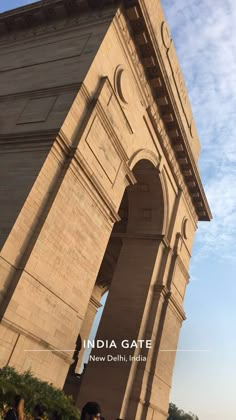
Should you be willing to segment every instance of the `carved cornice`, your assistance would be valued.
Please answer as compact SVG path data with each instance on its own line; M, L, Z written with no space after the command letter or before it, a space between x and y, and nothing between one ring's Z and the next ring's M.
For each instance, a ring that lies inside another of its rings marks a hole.
M161 142L166 153L166 156L172 167L176 176L180 181L179 185L183 190L187 199L190 208L194 209L199 220L210 220L212 216L209 207L200 178L197 166L195 162L181 118L169 81L169 76L165 71L165 64L162 58L159 47L152 29L147 11L143 0L124 0L125 12L130 26L132 30L132 38L138 52L135 58L135 52L132 48L131 42L127 39L127 44L130 48L132 57L136 60L136 67L139 59L143 65L145 77L142 77L149 102L149 114ZM184 97L183 101L188 102L187 92L185 90L184 83L181 78L182 74L178 66L177 81L181 88L179 94L181 98ZM183 109L191 137L193 124L190 105L187 102L187 107ZM165 40L165 21L163 21L162 30L163 43ZM122 29L126 36L129 37L128 29L124 27ZM186 113L186 108L190 113L190 117ZM191 197L191 203L188 198Z
M122 34L124 43L129 52L129 57L131 57L133 64L138 76L138 80L141 84L141 91L144 102L147 107L147 113L155 133L161 145L166 158L172 169L176 184L183 192L195 223L198 221L198 217L193 204L185 182L183 177L170 140L168 136L156 102L150 85L147 78L134 41L131 37L129 30L121 13L117 20L118 31Z
M102 7L112 5L119 2L119 0L98 0L43 0L32 4L25 6L0 14L0 35L9 35L16 33L17 31L32 30L34 35L36 28L40 29L43 26L52 24L52 32L55 28L54 27L55 23L69 18L74 20L74 24L78 24L77 19L80 18L83 13L92 9L99 9ZM100 21L104 19L104 15L100 17ZM98 20L97 23L101 23Z

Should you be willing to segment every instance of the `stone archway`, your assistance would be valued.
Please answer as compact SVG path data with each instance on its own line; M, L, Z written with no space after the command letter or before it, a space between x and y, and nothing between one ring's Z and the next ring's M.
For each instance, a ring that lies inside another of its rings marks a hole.
M155 0L105 1L101 9L95 10L99 2L50 0L43 5L37 3L2 16L1 39L5 60L2 87L1 128L3 191L1 198L0 230L2 237L0 260L0 341L1 345L0 366L9 365L20 371L30 369L36 376L62 388L69 369L73 371L80 346L78 335L87 339L102 291L110 288L110 294L97 337L116 338L151 339L155 345L147 351L147 361L143 363L112 364L113 374L104 364L88 365L79 401L96 397L101 403L112 402L104 408L104 415L130 420L166 420L173 369L180 327L184 318L183 304L193 241L198 221L211 220L211 215L198 172L199 143L181 73L160 2ZM29 65L22 65L22 45L27 45L24 58ZM14 24L9 34L9 18ZM132 348L132 354L145 351ZM48 3L52 12L48 21ZM15 38L20 49L16 54ZM159 350L170 348L170 353ZM28 13L34 18L29 22ZM14 172L8 173L13 164Z
M152 294L157 275L156 262L163 232L164 216L165 211L163 192L158 170L150 161L142 159L135 164L133 171L137 184L127 187L120 206L119 214L122 220L115 224L107 246L97 279L96 285L110 290L98 331L96 339L106 343L104 348L93 349L83 380L78 400L80 406L88 400L98 400L104 408L107 417L114 418L119 417L126 394L127 383L134 377L138 365L145 369L148 351L147 345L151 345L151 331L147 330L150 295ZM134 340L138 342L139 347L124 348L121 344L123 340L128 340L123 345L131 344ZM117 347L108 348L113 340ZM145 343L137 340L150 340L150 344Z

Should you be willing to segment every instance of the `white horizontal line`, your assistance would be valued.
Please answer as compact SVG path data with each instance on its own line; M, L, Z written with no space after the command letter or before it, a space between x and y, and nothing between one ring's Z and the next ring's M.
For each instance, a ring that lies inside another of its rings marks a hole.
M24 349L25 352L75 352L75 349Z
M75 352L75 349L24 349L25 352ZM204 349L166 349L161 349L158 351L163 352L209 352L212 350Z
M167 349L163 350L165 349L161 349L158 351L163 352L209 352L212 350L204 349L179 349L175 350Z

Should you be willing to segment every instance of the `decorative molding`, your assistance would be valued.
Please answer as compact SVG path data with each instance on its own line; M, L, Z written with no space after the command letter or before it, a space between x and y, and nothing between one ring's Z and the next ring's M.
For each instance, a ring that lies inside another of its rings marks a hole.
M101 306L102 308L102 305L92 294L89 301L90 305L91 303L92 308L96 310L97 311Z
M128 100L126 92L126 89L124 85L124 77L128 77L126 75L127 70L126 70L120 65L118 65L115 71L114 78L114 83L115 91L121 101L124 106L128 104Z
M177 312L178 318L181 323L186 320L186 315L181 305L179 304L177 300L171 292L170 300L169 298L170 305L174 310L176 314Z
M102 93L102 90L106 88L106 89L110 90L110 98L109 103L112 97L114 97L124 119L125 124L130 134L133 134L133 131L131 126L122 106L121 105L116 93L112 86L112 85L108 77L103 77L101 78L100 89L98 90L99 98L97 95L97 100L99 105L100 99L102 101L100 94ZM106 117L106 120L114 132L113 126L107 116L106 111L104 114L104 117ZM125 151L123 148L123 154L125 154L127 158L127 156ZM106 104L109 105L109 104L110 103Z
M188 239L189 235L189 221L187 217L184 217L182 224L182 234L184 238L184 239Z
M176 315L177 314L180 321L182 324L182 321L186 320L186 316L184 311L182 307L178 302L171 291L164 285L156 284L154 287L154 293L163 298L165 300L163 301L168 301L170 305L175 311Z
M189 280L190 276L188 271L182 259L179 250L180 252L180 246L184 246L190 261L191 255L187 247L185 242L182 237L181 234L177 234L176 237L176 241L173 251L172 249L172 254L174 258L174 268L177 264L181 271L187 283L189 283Z
M186 250L190 260L191 256L191 254L188 248L185 240L184 239L183 235L180 232L176 234L176 242L174 247L174 251L176 255L180 256L180 249L182 248L182 244L184 246Z
M130 66L133 71L133 75L139 88L139 92L142 97L143 102L145 107L146 107L153 101L152 94L145 75L141 62L137 53L137 49L135 45L135 42L131 36L130 31L127 24L127 19L121 9L118 13L117 13L113 22L116 33L119 39L122 46L128 62L129 62L133 65Z
M129 54L132 60L133 66L137 73L138 78L141 84L144 97L144 101L147 107L147 112L153 128L158 138L166 157L166 158L172 169L177 186L182 189L191 212L193 218L196 224L198 217L193 205L187 188L181 173L181 171L172 146L166 132L165 127L159 112L155 96L154 96L143 66L134 41L131 36L124 17L121 12L114 22L117 26L117 30L122 34L123 40L123 44L128 48ZM150 54L151 49L148 49L148 54Z
M15 93L4 95L0 95L0 99L1 101L5 101L17 99L28 98L32 99L50 96L51 95L58 95L62 93L73 92L77 93L82 85L81 81L77 83L73 83L65 85L40 89Z
M103 92L106 88L110 89L113 96L116 97L115 93L112 87L108 78L106 77L101 80L102 88L99 93L99 96L96 102L96 110L106 129L107 133L115 146L118 154L123 162L127 162L128 160L128 156L120 141L118 136L109 118L107 113L104 108L102 104L102 98ZM124 119L125 123L127 123L127 119L124 113L122 112ZM130 132L129 128L130 128L129 124L127 127L129 132ZM119 104L119 102L117 99L117 103ZM129 171L127 165L127 170Z
M87 121L86 120L86 125L93 116L98 115L99 119L101 120L104 127L122 163L126 178L130 185L136 183L136 181L134 176L130 168L128 156L110 120L107 112L104 105L105 105L103 97L107 97L106 92L108 90L110 97L114 97L121 111L121 115L123 116L125 124L129 133L133 133L126 116L121 106L114 90L108 78L103 76L100 81L100 85L94 98L92 102L86 87L83 83L80 90L80 91L88 106L92 104L91 112ZM81 132L80 137L84 134ZM83 125L83 130L85 127Z
M183 262L179 255L176 255L176 263L180 269L180 270L182 273L188 285L189 281L190 275Z
M160 243L163 242L166 246L164 235L157 234L139 233L119 233L113 232L112 235L112 237L116 238L120 238L124 240L145 240L156 241Z
M125 6L126 8L125 13L132 29L132 38L129 32L128 27L122 19L120 14L117 21L133 61L134 66L139 73L149 106L149 113L164 148L169 162L174 169L177 179L181 173L181 182L179 185L184 191L187 200L195 220L211 220L211 214L201 182L197 167L191 151L187 137L179 112L162 58L143 0L125 0ZM178 76L178 84L181 98L187 96L184 85ZM171 42L167 36L164 23L162 24L162 35L165 45ZM182 74L178 66L179 71L178 75ZM182 146L181 152L177 149Z
M102 7L109 4L113 7L103 10L103 16L100 15L98 20L94 20L93 24L99 24L108 20L113 17L116 9L113 5L118 2L118 0L104 1L100 0L99 2L90 0L44 0L3 13L0 16L0 36L3 35L13 38L16 43L20 38L24 38L26 35L25 31L27 31L27 38L37 36L41 34L44 35L55 31L55 29L66 29L68 26L68 21L70 20L69 30L78 25L78 23L86 25L89 21L91 25L91 12L94 8L95 12ZM13 36L17 33L17 37Z
M84 139L86 146L96 163L94 166L95 173L98 166L109 182L112 187L114 187L115 183L121 167L122 161L112 140L112 138L109 134L105 126L104 121L97 113L91 118L89 130L88 130Z
M133 169L134 167L140 160L145 159L149 160L154 166L158 171L160 166L161 161L161 157L156 154L152 151L147 149L140 149L133 154L129 160L129 165L128 163L129 168Z
M41 132L37 130L38 131L25 132L9 134L0 134L0 154L22 152L29 152L35 150L42 150L49 151L55 139L57 134L57 130L45 130Z
M38 123L47 121L48 118L53 109L58 98L58 96L54 95L53 96L48 96L32 98L28 99L28 100L21 112L16 121L16 125L21 125Z

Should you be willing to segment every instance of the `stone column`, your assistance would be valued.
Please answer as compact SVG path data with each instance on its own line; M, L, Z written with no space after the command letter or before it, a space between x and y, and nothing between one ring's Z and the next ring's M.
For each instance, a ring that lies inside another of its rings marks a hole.
M184 316L181 310L175 307L175 303L171 294L165 287L159 286L155 291L153 295L152 308L149 321L153 320L152 331L150 331L151 324L146 331L147 336L151 335L152 339L152 348L147 353L147 362L144 364L139 363L131 387L130 394L126 396L127 404L123 404L123 409L121 413L121 418L128 420L138 420L145 419L166 420L168 413L169 396L171 385L174 364L180 329Z
M146 352L147 356L147 360L145 364L139 363L134 376L130 376L120 416L122 419L131 420L166 420L168 414L169 396L171 387L172 377L180 329L185 316L182 305L182 298L180 293L182 286L187 284L188 274L182 265L183 272L178 270L178 265L182 263L177 254L167 246L160 265L159 274L151 293L149 314L145 331L145 337L152 339L152 348ZM142 349L142 354L146 353ZM182 291L184 296L184 287Z
M76 344L75 352L73 357L74 361L70 367L65 381L64 387L64 391L67 395L71 395L75 400L79 391L83 377L83 368L82 363L85 350L83 346L83 340L87 340L89 338L94 321L98 310L101 306L100 302L102 290L95 284L88 306L82 325ZM81 376L79 374L82 367Z
M115 419L119 417L132 364L130 357L137 353L136 348L122 348L120 344L123 340L134 340L143 339L143 325L145 322L145 308L153 277L157 276L156 275L155 269L160 242L157 238L139 235L135 237L127 236L123 238L123 245L120 254L103 314L96 338L102 340L115 341L117 348L93 349L92 356L100 357L100 360L94 361L90 361L87 367L78 399L77 403L81 408L88 400L95 400L101 404L105 418ZM107 355L119 358L110 362ZM122 360L118 359L122 356Z
M100 301L101 295L98 301L92 294L88 306L83 323L80 331L80 335L82 342L82 347L80 351L77 366L75 372L78 374L82 366L81 365L85 350L83 346L83 340L88 340L88 339L90 335L93 324L98 310L101 306Z

